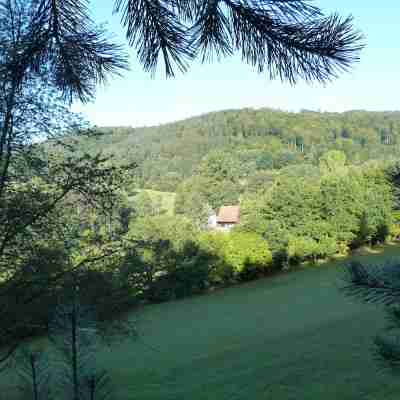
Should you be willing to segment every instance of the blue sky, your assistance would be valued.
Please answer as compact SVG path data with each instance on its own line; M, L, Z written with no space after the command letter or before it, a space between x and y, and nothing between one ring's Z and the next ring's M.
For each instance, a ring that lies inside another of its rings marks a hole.
M338 79L326 85L298 83L294 88L288 84L269 80L267 74L259 74L251 67L242 63L239 57L235 56L221 61L203 65L195 63L189 72L183 75L178 75L173 79L166 79L162 71L153 78L143 71L136 59L134 49L128 48L131 58L131 71L125 73L124 77L114 79L104 88L99 88L96 99L93 103L84 106L74 105L75 110L82 111L93 124L104 126L119 125L135 126L152 125L173 121L215 110L249 107L269 107L298 112L301 108L325 111L343 111L351 109L384 110L400 110L400 48L398 43L400 35L400 4L395 0L387 0L380 2L369 0L318 0L314 2L327 12L337 11L342 15L354 15L355 24L366 36L367 46L362 53L360 63L356 65L350 73L345 73ZM118 16L111 16L113 0L92 0L93 17L98 23L106 22L109 28L121 42L125 42L123 30L120 25Z

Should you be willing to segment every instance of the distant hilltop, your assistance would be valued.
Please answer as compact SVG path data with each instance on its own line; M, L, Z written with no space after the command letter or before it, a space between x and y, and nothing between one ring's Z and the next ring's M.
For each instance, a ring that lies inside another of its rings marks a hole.
M250 171L270 170L279 169L292 164L317 164L320 156L326 151L334 149L343 151L350 163L359 163L370 160L389 159L398 156L400 148L400 111L375 112L359 110L340 113L309 111L291 112L268 109L229 110L214 112L173 123L147 128L112 127L99 129L100 136L80 140L82 151L95 152L101 151L105 154L113 154L116 162L136 161L138 165L135 177L138 187L164 191L175 191L178 184L183 180L195 174L204 158L215 152L226 154L231 161Z

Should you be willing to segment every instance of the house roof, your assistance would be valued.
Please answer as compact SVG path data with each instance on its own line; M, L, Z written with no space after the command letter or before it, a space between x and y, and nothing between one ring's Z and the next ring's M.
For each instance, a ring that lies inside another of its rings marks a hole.
M217 222L220 223L239 223L240 207L238 206L222 206L219 210L217 217Z

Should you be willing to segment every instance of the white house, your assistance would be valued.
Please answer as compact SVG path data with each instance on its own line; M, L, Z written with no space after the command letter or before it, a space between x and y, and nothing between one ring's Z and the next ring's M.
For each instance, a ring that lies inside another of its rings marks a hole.
M216 229L217 227L217 216L214 212L213 214L209 216L207 225L208 229Z

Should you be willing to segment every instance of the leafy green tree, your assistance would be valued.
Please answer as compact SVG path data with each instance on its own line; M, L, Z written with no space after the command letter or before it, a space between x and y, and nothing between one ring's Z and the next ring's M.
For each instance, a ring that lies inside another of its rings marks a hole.
M382 169L375 169L377 168L365 171L364 178L365 186L364 199L366 206L366 216L372 233L370 238L372 244L381 243L385 241L389 235L390 229L393 223L393 215L394 201L393 190Z
M396 210L400 210L400 164L397 160L396 162L390 163L386 169L386 174L388 179L391 184L393 189L394 203Z
M320 169L323 174L330 174L341 175L346 173L346 166L345 168L346 160L346 154L341 151L335 150L331 150L320 157L319 162Z
M286 167L293 164L297 163L301 157L294 151L282 151L277 154L277 155L274 162L274 166L279 169L282 168Z
M234 279L234 274L233 267L225 261L225 250L228 245L228 235L218 232L202 232L197 239L198 246L205 252L214 256L213 261L210 267L210 281L215 284L218 284L230 282Z
M168 269L167 281L173 292L174 298L180 298L204 291L210 284L210 267L215 261L215 256L201 249L196 242L187 241L179 252L175 252L175 262L171 263Z
M354 241L357 237L361 218L365 204L362 199L363 190L364 190L362 183L359 178L360 174L353 174L353 175L341 177L332 175L328 178L323 180L321 184L321 190L323 198L323 214L330 225L338 242L348 245Z
M230 181L224 181L219 183L214 183L207 191L207 196L212 207L216 210L225 205L234 205L238 204L242 188L238 183L234 183Z
M192 178L182 182L177 189L175 204L175 213L178 215L184 215L191 219L198 227L203 227L207 224L208 218L212 213L212 209L203 186L209 184L206 180L196 177L192 177Z
M274 169L274 161L273 156L271 153L267 152L264 152L258 156L256 160L256 168L260 170Z
M137 292L138 298L142 300L156 301L165 301L171 299L171 295L172 289L169 284L165 285L159 285L160 281L167 272L171 264L177 260L174 257L174 251L169 240L161 240L132 241L122 261L122 267L125 271L125 275L130 282L131 280Z
M193 241L195 238L198 230L190 220L183 216L157 215L159 216L138 218L131 223L128 235L128 240L132 241L155 242L162 240L166 240L170 242L176 250L182 249L186 241Z
M228 236L228 242L226 248L224 249L225 261L227 264L232 266L234 273L243 278L251 277L270 268L272 261L272 255L268 248L267 242L260 236L253 233L234 232Z
M271 266L272 260L272 255L268 248L267 242L260 236L254 233L238 232L233 232L230 234L219 232L213 232L209 233L204 233L200 235L199 240L200 247L209 253L215 255L215 263L212 268L212 277L214 281L219 282L228 281L233 278L238 278L247 279L265 271Z
M287 234L291 232L298 236L307 236L309 229L308 223L318 224L321 220L321 203L322 199L318 182L311 181L304 178L300 179L296 178L283 178L277 182L267 199L267 203L264 209L264 218L267 223L267 230L265 234L266 239L272 245L274 242L276 250L285 246L287 242ZM287 232L282 237L282 231Z
M215 256L201 248L190 236L183 233L182 239L177 239L176 235L170 239L166 239L167 235L151 235L151 237L144 235L142 240L131 240L131 244L124 261L124 267L127 271L127 276L132 278L145 300L155 302L184 297L204 290L208 287L210 280L210 266L214 264Z
M135 287L149 299L152 301L169 299L172 295L173 287L169 287L170 283L168 279L161 280L163 275L167 274L176 268L178 263L178 259L185 251L187 244L195 240L197 233L197 229L191 221L185 217L181 216L177 216L159 215L160 216L138 218L131 222L129 231L126 238L128 248L122 264L122 268L134 283ZM182 262L187 263L186 258L182 256L184 260Z
M261 170L255 172L248 177L246 181L244 190L245 194L250 192L251 193L262 193L267 191L272 185L277 175L276 171L267 171Z
M356 247L366 243L371 244L384 241L389 234L392 224L393 198L390 186L381 167L364 165L360 167L349 167L345 175L332 173L326 175L305 177L283 173L276 178L273 185L264 193L247 194L241 203L241 221L238 229L245 232L257 232L265 237L274 253L285 253L293 263L308 260L315 260L346 252L349 247Z
M214 181L220 182L229 181L233 182L237 182L240 173L239 166L235 159L231 156L233 155L220 151L215 151L210 153L201 161L199 168L199 174Z
M306 177L309 179L313 178L318 181L320 177L320 172L318 168L314 165L307 163L299 163L297 164L290 165L279 170L279 175L287 177L295 177L302 178Z
M181 183L177 189L177 193L175 207L176 214L184 214L191 218L199 227L203 226L207 221L208 217L213 210L217 211L222 205L232 205L238 203L241 190L241 186L237 183L236 184L229 180L221 180L221 181L197 175L196 175Z
M148 193L147 191L142 191L140 192L134 196L133 201L133 205L135 212L136 215L142 217L149 216L153 216L157 214L157 210L153 206L151 197Z
M262 235L266 234L268 222L265 217L266 209L268 200L267 195L255 193L256 194L247 194L241 202L240 207L240 221L239 225L236 229L240 231L247 232L253 232Z
M338 250L338 247L335 238L325 236L317 240L310 237L290 237L288 241L288 245L287 250L288 258L290 262L299 262L307 260L315 262L319 259L325 259L332 256L336 254Z
M150 194L147 190L142 190L131 198L131 205L135 211L135 215L139 217L154 216L161 214L166 211L163 208L163 202L162 195L158 193Z

